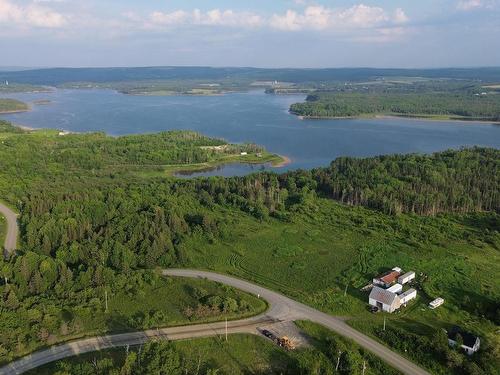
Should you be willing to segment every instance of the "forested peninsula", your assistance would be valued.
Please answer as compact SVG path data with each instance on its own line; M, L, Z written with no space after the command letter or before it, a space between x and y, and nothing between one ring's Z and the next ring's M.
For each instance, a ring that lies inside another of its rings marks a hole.
M407 92L392 93L388 92L319 92L308 95L305 102L292 104L289 111L296 115L311 118L347 118L383 116L394 116L450 120L490 121L495 122L500 122L500 94L496 93L476 92L417 92L413 93Z

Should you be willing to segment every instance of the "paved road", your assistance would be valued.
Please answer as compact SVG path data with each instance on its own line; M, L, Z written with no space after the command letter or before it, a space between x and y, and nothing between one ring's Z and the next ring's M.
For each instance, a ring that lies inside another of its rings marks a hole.
M17 246L18 231L17 220L17 214L12 211L11 209L0 202L0 213L6 218L7 224L7 232L5 240L3 247L4 247L4 256L8 256L11 252L15 250Z
M268 301L270 308L264 314L248 319L228 322L228 333L236 333L243 332L257 334L257 327L268 325L276 322L300 320L310 320L320 324L343 336L348 337L363 347L372 352L403 373L413 375L429 375L426 371L370 338L353 329L340 319L321 312L270 290L243 280L228 276L210 272L194 270L175 269L163 270L163 275L172 276L202 278L226 284L261 297ZM31 354L0 369L0 374L10 375L19 374L47 363L71 356L108 348L140 344L152 339L162 337L170 340L174 340L217 335L223 335L225 331L225 322L209 324L194 325L104 336L80 340L60 345Z
M358 344L376 355L395 368L405 374L414 375L429 375L429 373L410 361L369 337L359 332L348 325L343 320L321 312L313 308L291 299L283 295L246 281L229 276L208 272L196 270L179 269L163 270L164 275L172 276L193 277L204 278L226 284L247 292L258 295L268 301L271 306L266 315L272 319L280 321L309 320L320 324L343 336L348 338L354 341Z
M23 373L48 363L69 357L95 351L112 348L138 345L143 344L149 340L160 339L177 340L213 336L219 335L223 337L226 331L225 322L218 322L218 323L194 325L168 328L138 332L110 335L84 339L68 343L55 346L48 349L36 352L10 364L0 369L0 374L11 375ZM227 330L228 334L239 333L252 333L257 334L257 327L274 323L261 314L260 316L248 319L228 322Z

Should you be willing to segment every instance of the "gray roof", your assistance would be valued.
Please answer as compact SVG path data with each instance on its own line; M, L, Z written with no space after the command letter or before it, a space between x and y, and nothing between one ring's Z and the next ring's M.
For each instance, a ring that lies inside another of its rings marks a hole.
M401 278L405 278L415 274L415 272L413 271L408 271L410 272L407 272L403 275L399 277Z
M396 294L389 291L376 286L374 286L369 296L369 298L370 298L387 305L392 305L395 301L395 300L400 298Z
M401 299L411 294L412 293L416 292L416 290L412 288L411 288L399 295L400 299Z

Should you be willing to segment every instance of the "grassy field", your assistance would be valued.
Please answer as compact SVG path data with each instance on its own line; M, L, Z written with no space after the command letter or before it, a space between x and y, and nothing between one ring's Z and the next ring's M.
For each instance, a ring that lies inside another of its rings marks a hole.
M324 199L318 199L310 214L295 214L289 223L274 221L260 223L237 214L228 218L233 224L233 234L230 241L201 246L194 241L186 245L191 267L206 268L243 277L279 291L332 314L351 317L350 324L369 334L382 325L383 316L369 313L367 307L368 293L359 291L363 286L370 283L373 276L394 266L416 271L419 298L400 312L388 316L390 323L416 334L430 337L440 328L450 328L454 323L480 335L485 346L500 348L496 335L497 303L500 298L500 279L491 275L500 275L500 237L498 231L498 216L491 214L464 216L421 217L413 215L390 216L358 207L349 207ZM443 297L447 302L437 310L429 310L426 304L436 297Z
M108 294L108 311L105 310L105 296L103 291L101 299L94 298L87 302L73 305L71 300L67 301L61 314L53 314L58 301L40 297L27 301L31 306L16 313L2 312L0 347L16 341L16 336L25 332L31 332L33 338L28 346L16 346L14 357L21 356L45 346L78 338L99 335L111 332L121 332L188 324L218 321L225 318L236 319L255 315L268 309L266 302L253 296L223 285L203 280L176 278L152 278L149 283L141 282L131 274L126 277L127 281L119 293ZM188 307L194 309L210 296L221 296L236 300L241 308L225 313L221 311L211 311L203 315L188 316L186 312ZM53 333L41 340L40 335L42 325L49 328Z
M183 373L194 374L208 374L210 370L217 370L219 375L226 374L230 375L249 374L286 374L311 373L316 369L322 371L317 373L331 374L336 364L338 350L342 352L338 368L344 373L361 373L362 363L366 361L366 374L396 374L397 372L388 367L375 357L348 341L315 324L308 322L298 322L299 326L309 337L311 346L291 352L287 352L270 341L262 337L244 334L230 335L227 343L223 338L215 337L173 342L172 347L180 354ZM119 370L123 364L126 356L125 349L115 349L83 355L53 363L32 371L27 374L52 374L63 369L69 372L79 373L92 362L97 363L104 360L111 360L113 369ZM138 351L138 347L131 350Z
M29 108L27 104L17 100L13 99L8 99L0 98L0 113L9 113L16 112L27 111Z

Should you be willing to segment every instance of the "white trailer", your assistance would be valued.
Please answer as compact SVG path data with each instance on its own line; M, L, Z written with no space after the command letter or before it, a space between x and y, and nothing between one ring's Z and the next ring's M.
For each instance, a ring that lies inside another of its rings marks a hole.
M444 299L440 297L437 298L429 303L429 307L432 309L434 309L444 304Z
M411 271L406 273L405 274L398 277L398 283L403 284L403 285L415 279L415 272Z
M412 289L409 289L403 293L399 295L400 301L401 299L401 304L405 305L406 303L415 298L416 298L417 294L417 292L415 289L411 288Z

